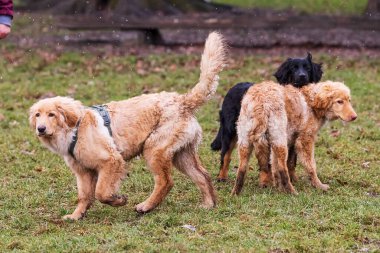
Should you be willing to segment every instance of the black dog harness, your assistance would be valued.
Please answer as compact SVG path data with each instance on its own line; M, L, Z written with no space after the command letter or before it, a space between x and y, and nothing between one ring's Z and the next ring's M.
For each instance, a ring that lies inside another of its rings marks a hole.
M98 112L103 119L104 123L104 126L106 126L108 130L111 137L112 137L111 122L111 121L108 110L107 110L105 105L93 105L95 106L91 106L90 108ZM80 124L81 120L78 120L78 121L75 128L71 143L70 143L68 151L71 156L75 159L74 151L78 138L78 128Z

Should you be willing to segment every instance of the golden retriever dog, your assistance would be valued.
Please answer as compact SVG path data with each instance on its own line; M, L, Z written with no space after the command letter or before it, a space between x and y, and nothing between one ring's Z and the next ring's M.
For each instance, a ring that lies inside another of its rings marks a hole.
M105 120L98 112L90 108L83 106L81 102L65 97L58 97L43 99L33 105L30 110L30 123L39 139L45 146L53 152L61 155L76 177L78 192L78 203L74 212L62 218L76 220L83 218L95 199L112 206L122 206L126 204L127 197L118 193L120 183L126 173L126 162L136 156L142 155L154 177L155 185L152 193L146 200L135 207L136 211L143 213L150 211L160 204L173 186L171 172L173 165L192 180L199 188L203 197L203 207L210 208L216 206L216 198L213 186L209 175L202 165L197 152L197 148L201 140L202 130L194 115L195 111L201 106L215 93L218 83L218 74L225 64L226 48L224 40L220 34L214 32L209 35L206 41L200 67L201 72L199 81L191 91L185 94L163 92L154 94L143 95L122 101L108 103L104 105L109 115L110 121L110 130L105 125ZM73 138L78 140L73 149Z
M328 184L323 184L317 176L314 149L317 133L326 121L340 119L347 122L355 120L357 116L351 104L350 89L342 83L328 81L297 88L290 85L282 86L276 83L269 81L253 85L247 92L247 95L243 98L241 110L237 125L239 157L239 165L235 185L231 194L239 194L242 189L251 154L254 150L260 169L260 186L268 186L274 182L277 187L291 193L297 194L290 179L295 179L294 169L296 164L291 161L287 162L288 154L288 147L295 146L296 152L310 179L313 186L325 191L329 188ZM270 159L272 163L272 169L268 165Z

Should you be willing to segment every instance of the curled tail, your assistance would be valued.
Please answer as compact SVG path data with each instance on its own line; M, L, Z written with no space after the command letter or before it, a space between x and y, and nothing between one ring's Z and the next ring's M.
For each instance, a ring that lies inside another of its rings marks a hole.
M225 64L226 60L226 45L223 36L217 32L213 32L209 34L209 35L205 43L205 48L202 57L200 67L201 72L199 81L196 85L191 91L186 94L184 94L184 98L183 102L186 108L190 110L194 110L198 108L206 102L216 91L218 84L219 77L218 74L223 68Z

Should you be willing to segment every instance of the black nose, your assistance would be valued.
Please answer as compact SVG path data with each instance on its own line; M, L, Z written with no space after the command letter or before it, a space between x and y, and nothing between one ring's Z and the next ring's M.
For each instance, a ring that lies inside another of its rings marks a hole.
M46 129L46 126L41 125L43 126L38 126L37 130L38 130L39 133L44 133Z
M305 78L306 80L306 74L303 74L303 73L299 75L299 78L304 80Z

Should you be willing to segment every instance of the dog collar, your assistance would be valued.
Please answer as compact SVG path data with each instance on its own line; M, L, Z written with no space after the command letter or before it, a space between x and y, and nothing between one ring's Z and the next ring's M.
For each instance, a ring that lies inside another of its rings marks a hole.
M111 137L112 137L111 121L108 110L107 110L105 105L93 105L95 106L91 106L90 108L98 112L102 118L104 122L104 126L106 126ZM74 151L78 138L78 128L80 124L81 120L79 119L76 125L72 139L71 143L70 143L68 151L71 156L75 159Z

